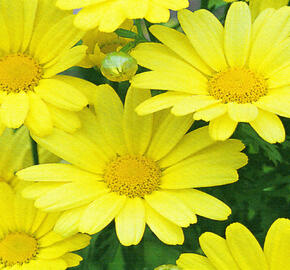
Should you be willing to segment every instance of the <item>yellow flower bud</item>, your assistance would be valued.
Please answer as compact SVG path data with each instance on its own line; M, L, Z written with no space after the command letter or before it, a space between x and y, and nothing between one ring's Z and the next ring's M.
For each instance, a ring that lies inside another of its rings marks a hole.
M119 51L121 52L115 52L107 54L107 55L102 62L101 69L101 71L103 75L104 76L111 81L119 82L126 81L132 78L136 73L138 68L137 61L133 57L126 53Z

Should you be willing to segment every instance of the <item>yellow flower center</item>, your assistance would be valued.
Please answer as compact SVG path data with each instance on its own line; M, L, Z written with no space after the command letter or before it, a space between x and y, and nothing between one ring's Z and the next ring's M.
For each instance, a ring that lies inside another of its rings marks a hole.
M265 79L260 75L248 69L244 68L232 68L218 73L209 80L209 91L210 95L217 99L221 100L224 103L232 102L243 103L249 103L257 101L261 97L267 95L267 83Z
M11 233L7 235L4 239L0 240L0 262L7 266L11 266L17 264L17 263L21 264L27 262L35 256L37 252L38 246L36 239L24 233L20 233Z
M26 55L20 54L15 54L13 55L9 55L4 57L0 59L0 90L8 92L7 93L33 90L34 87L37 86L39 81L42 77L43 71L40 65L32 58Z
M109 164L105 171L104 177L105 181L112 192L116 192L121 195L125 195L131 198L139 197L143 198L146 194L150 194L154 191L157 190L160 184L161 171L157 164L153 161L143 156L131 155L126 155L124 156L118 157Z

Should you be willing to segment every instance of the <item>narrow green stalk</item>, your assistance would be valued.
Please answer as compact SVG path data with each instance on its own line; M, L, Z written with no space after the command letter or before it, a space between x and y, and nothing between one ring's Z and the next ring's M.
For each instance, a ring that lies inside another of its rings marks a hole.
M141 20L143 19L136 19L135 22L137 29L138 33L141 37L145 39L142 27L142 25Z
M39 163L38 148L38 146L36 142L34 141L32 137L30 137L31 141L32 153L34 165L38 165Z

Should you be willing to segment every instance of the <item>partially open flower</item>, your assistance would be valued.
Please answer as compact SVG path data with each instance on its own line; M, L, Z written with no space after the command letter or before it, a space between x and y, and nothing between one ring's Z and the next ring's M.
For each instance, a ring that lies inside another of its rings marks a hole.
M131 39L125 38L118 36L115 32L109 33L102 32L97 29L94 29L87 32L82 39L83 45L86 45L88 47L86 56L78 65L85 68L89 68L96 67L100 68L101 63L108 53L117 52L129 42L131 41ZM120 27L120 28L134 32L136 32L136 28L134 25L133 20L126 20Z

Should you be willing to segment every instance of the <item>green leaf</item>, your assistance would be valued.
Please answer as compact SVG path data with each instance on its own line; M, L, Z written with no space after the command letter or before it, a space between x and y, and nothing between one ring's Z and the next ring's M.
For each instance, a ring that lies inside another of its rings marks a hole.
M138 34L129 30L124 29L120 28L115 31L115 32L118 36L126 38L136 39L138 38Z

